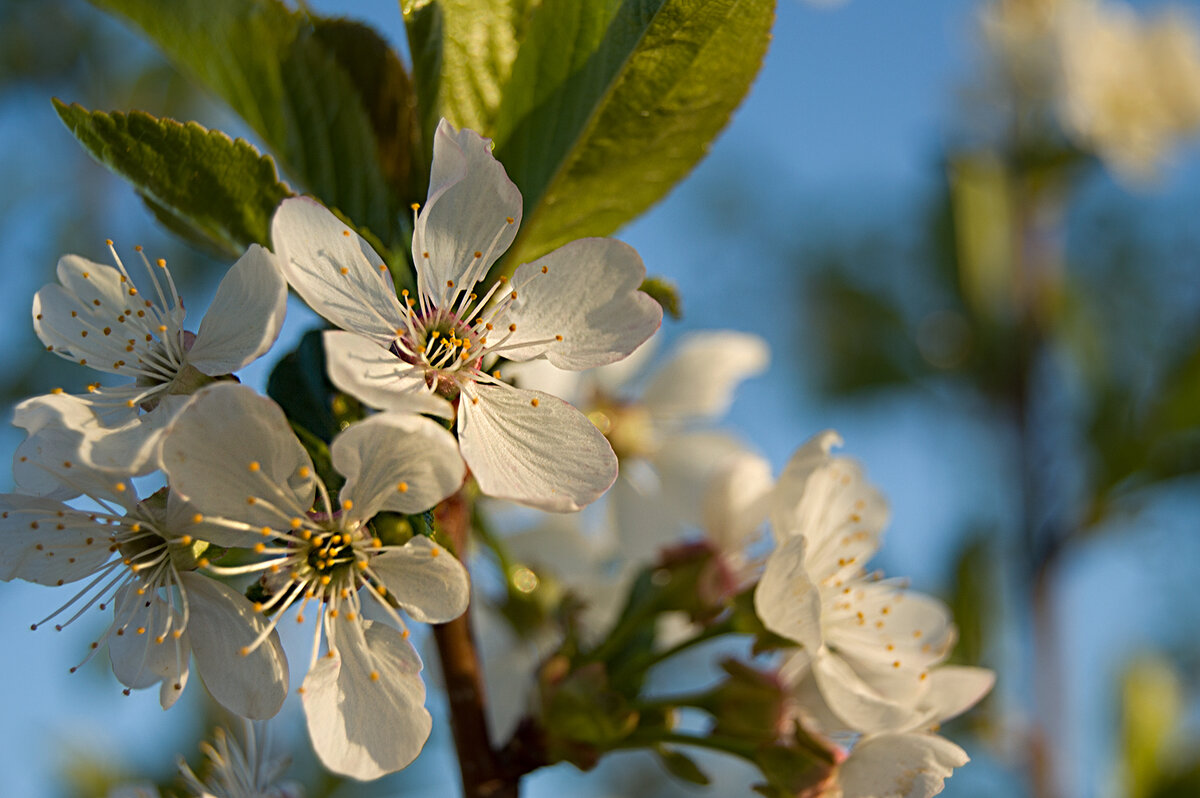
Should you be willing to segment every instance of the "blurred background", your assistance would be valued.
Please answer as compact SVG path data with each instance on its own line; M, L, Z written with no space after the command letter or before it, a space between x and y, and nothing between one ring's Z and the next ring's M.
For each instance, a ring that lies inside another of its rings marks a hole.
M770 372L743 385L726 423L780 468L796 446L821 429L835 427L892 503L893 519L878 565L952 604L962 636L954 659L996 669L998 688L979 710L946 730L975 760L946 784L949 796L1124 796L1146 798L1200 795L1200 643L1200 225L1200 149L1183 122L1162 137L1127 135L1144 146L1132 156L1064 111L1069 105L1043 74L1042 1L854 0L836 5L780 0L774 42L752 92L706 160L667 199L617 235L637 248L651 272L677 284L685 313L659 336L669 341L692 329L732 328L761 334L774 350ZM105 237L167 259L190 305L204 308L224 267L166 234L127 185L92 161L54 115L51 96L99 109L141 109L255 139L223 106L203 96L136 35L80 0L0 0L0 240L5 243L0 398L7 405L57 386L78 390L89 378L44 351L31 330L29 304L64 252L106 261ZM176 752L196 761L196 743L219 721L197 686L164 718L151 690L125 697L101 656L68 677L100 627L28 631L67 597L24 583L0 584L2 794L31 798L103 794L108 784L131 780L170 781ZM674 784L653 760L634 755L609 758L593 776L562 765L527 779L528 796L749 796L747 770L705 759L717 782L708 791ZM445 714L433 689L434 734L418 763L397 776L352 790L317 773L294 701L274 725L310 795L454 795L458 782ZM308 1L313 12L365 19L402 51L404 28L395 0ZM294 302L275 359L317 321ZM261 389L273 362L252 365L242 379ZM1166 2L1132 3L1143 19L1162 19ZM13 451L20 436L5 429L2 451ZM1127 98L1118 119L1140 112Z

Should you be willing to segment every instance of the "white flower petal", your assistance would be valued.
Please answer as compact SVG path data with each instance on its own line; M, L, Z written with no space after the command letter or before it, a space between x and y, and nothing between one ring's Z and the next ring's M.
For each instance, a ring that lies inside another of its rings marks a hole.
M272 223L272 242L280 269L297 294L315 311L336 326L368 337L386 347L394 340L403 324L401 311L390 274L377 254L367 242L316 201L305 197L292 197L284 200L276 211Z
M365 520L384 510L412 514L427 510L459 489L465 477L465 468L454 437L437 422L411 414L383 413L353 424L334 438L330 448L334 468L347 478L340 497L350 501L347 517Z
M180 589L186 589L190 611L187 632L198 671L214 699L231 712L250 719L267 719L278 712L288 692L288 665L277 633L273 630L261 645L243 656L242 648L250 646L269 623L261 613L256 613L247 599L226 585L195 572L179 573Z
M932 734L884 734L866 738L858 742L847 759L838 767L838 782L842 789L843 798L930 798L943 790L945 778L951 776L953 769L964 765L970 760L965 752L952 742Z
M699 525L703 523L703 506L712 479L737 458L746 455L746 450L741 441L725 433L708 431L671 435L660 441L656 451L648 458L659 480L661 498L670 512L688 524Z
M190 398L185 396L164 396L153 412L129 418L119 426L109 426L96 414L96 404L87 397L62 393L34 397L21 403L14 411L14 425L26 429L28 436L14 455L14 481L25 492L67 499L85 492L93 496L110 496L114 482L149 473L159 467L159 449L165 427Z
M903 692L908 693L908 682L944 659L952 647L956 633L949 608L938 599L918 592L899 589L895 583L859 581L848 586L852 590L844 595L834 594L828 601L845 602L841 623L831 623L826 633L827 642L845 654L851 656L868 668L882 672L884 682L894 673L904 683Z
M755 611L766 627L773 632L799 643L813 656L822 645L821 612L822 608L820 592L805 569L806 541L801 536L787 540L771 554L754 595Z
M172 487L206 514L225 516L257 526L281 527L292 516L302 515L309 509L316 486L311 460L291 430L281 409L274 402L241 385L223 382L200 392L174 422L163 443L163 463Z
M576 240L535 261L517 267L510 284L516 297L495 323L496 330L513 329L501 350L507 358L519 361L544 355L551 364L562 369L579 370L612 363L629 355L661 326L662 309L650 296L638 290L645 277L645 268L634 248L614 239L589 238Z
M0 580L20 579L39 584L53 586L75 581L91 575L111 557L107 530L90 519L89 514L69 507L53 499L0 493Z
M879 732L909 727L920 715L915 705L920 696L914 689L911 701L903 702L889 699L879 694L857 674L845 660L823 648L813 655L812 669L821 693L832 712L852 729L865 733Z
M621 471L606 500L609 506L618 539L621 557L640 564L654 561L662 547L678 542L683 532L683 520L663 498L657 475L644 461L626 460L620 464Z
M222 280L196 335L193 345L186 355L187 362L207 375L217 376L234 372L266 353L277 338L286 312L287 286L271 252L253 243L245 254L234 264Z
M743 554L754 540L767 515L767 500L774 483L769 462L757 454L745 452L733 456L709 482L706 494L702 500L703 528L706 536L716 544L720 550L732 554Z
M149 592L139 596L133 587L128 585L119 590L114 600L114 615L117 625L108 637L109 654L114 676L129 688L142 689L161 682L160 703L167 710L181 695L188 676L189 646L187 633L176 639L171 632L180 629L182 617L155 593Z
M382 410L422 413L451 419L453 411L449 401L427 390L423 370L405 363L387 348L357 334L343 331L326 331L323 336L326 355L326 369L331 382L340 390L355 397L369 406Z
M606 439L582 413L558 398L543 393L518 390L505 385L474 385L460 396L458 426L460 450L484 494L555 512L576 511L596 500L611 486L617 474L617 461Z
M677 346L671 359L659 369L643 394L642 401L657 421L683 421L718 417L727 411L732 401L734 391L743 380L761 373L769 363L769 350L764 340L755 335L730 331L693 333Z
M313 746L323 765L331 772L361 780L371 780L406 767L420 752L431 729L431 717L424 707L425 687L420 677L421 663L415 651L399 632L384 625L335 619L336 651L320 660L304 680L302 701Z
M390 549L370 560L371 571L377 575L391 597L415 620L428 623L445 623L458 617L466 610L470 593L469 578L463 564L451 553L424 537L416 536L408 541L403 547Z
M446 307L454 289L469 289L508 248L514 239L521 219L522 203L520 192L507 176L503 167L491 154L490 141L467 129L457 130L443 119L437 129L434 139L432 172L427 200L416 221L412 247L422 296L433 296L437 307Z
M835 432L827 432L816 436L797 451L780 476L772 502L772 525L777 537L802 535L809 539L809 558L807 566L813 578L825 584L847 581L860 571L877 549L889 515L886 500L864 477L859 464L847 458L828 456L829 447L839 442Z
M71 360L86 361L85 365L103 371L120 373L120 367L113 365L128 358L126 349L128 334L119 320L135 301L126 293L131 289L117 268L92 262L76 255L66 255L59 260L57 274L61 284L48 284L38 291L33 302L34 328L40 339L57 354Z
M946 665L937 668L930 672L930 687L924 703L930 707L934 722L940 723L958 716L976 704L991 690L995 683L996 675L993 671L984 668Z

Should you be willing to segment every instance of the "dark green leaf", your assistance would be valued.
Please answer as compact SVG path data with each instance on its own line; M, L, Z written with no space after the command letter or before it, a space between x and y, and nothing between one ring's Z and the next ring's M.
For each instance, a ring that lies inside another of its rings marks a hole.
M677 286L663 278L657 277L649 277L640 285L640 290L648 294L658 302L672 319L679 321L682 317L682 302L678 292Z
M277 204L292 192L278 180L274 162L242 139L233 140L222 132L207 129L194 122L185 124L136 111L127 114L90 111L77 104L67 105L55 99L55 107L62 120L93 157L133 184L159 219L172 230L227 255L238 256L250 243L269 244L269 222Z
M409 197L408 186L389 187L386 177L405 173L407 159L399 152L409 106L397 96L405 82L394 73L400 62L379 52L383 45L369 29L319 21L320 34L306 15L291 10L276 0L177 0L168 4L152 0L91 0L98 7L125 16L147 34L179 68L226 101L257 133L280 160L284 168L325 204L337 208L390 243L400 238L399 210ZM390 70L360 84L363 75L373 69ZM398 110L402 119L392 122L389 109Z
M698 162L748 90L765 54L773 15L774 0L543 0L533 16L504 93L495 127L496 153L525 197L525 221L508 263L525 262L573 239L590 235L607 235L657 201Z
M690 783L700 785L710 785L710 779L696 764L690 757L677 750L660 746L655 748L655 752L666 769L675 777Z
M290 421L301 426L327 444L340 429L332 408L332 404L336 390L326 377L325 358L322 340L323 330L315 329L305 333L296 349L282 358L274 368L268 380L267 394L281 406Z
M422 164L418 172L414 163L415 149L412 145L419 134L415 95L408 75L398 56L373 29L356 21L344 19L313 19L317 39L326 46L347 74L362 101L376 139L380 165L390 185L398 190L405 203L420 200L424 192L416 187L427 182L427 165Z

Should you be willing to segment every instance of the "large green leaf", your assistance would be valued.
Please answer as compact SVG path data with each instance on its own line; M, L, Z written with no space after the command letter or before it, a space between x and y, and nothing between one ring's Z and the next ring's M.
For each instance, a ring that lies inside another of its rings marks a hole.
M378 37L363 26L348 28L309 18L273 0L91 0L97 7L125 16L143 31L183 71L226 101L262 138L289 174L324 202L391 243L398 238L398 211L409 198L411 186L389 186L386 178L409 173L403 136L408 103L396 99L408 82L397 59L382 55ZM363 82L362 76L367 69L386 69L391 74ZM401 117L393 123L386 109L394 108Z
M64 123L97 160L132 183L161 221L172 230L226 254L237 257L250 243L268 244L270 219L278 203L291 193L286 185L278 181L274 162L243 139L234 140L220 131L210 130L194 122L185 124L136 111L109 114L54 100L55 108Z
M485 135L490 135L513 64L533 11L542 0L401 0L421 110L422 129L426 142L430 141L439 119L444 117L458 127L467 127Z
M494 131L497 155L525 196L525 220L508 262L510 268L582 235L607 235L657 201L698 162L748 90L766 52L773 15L774 0L544 0L533 15L504 93Z

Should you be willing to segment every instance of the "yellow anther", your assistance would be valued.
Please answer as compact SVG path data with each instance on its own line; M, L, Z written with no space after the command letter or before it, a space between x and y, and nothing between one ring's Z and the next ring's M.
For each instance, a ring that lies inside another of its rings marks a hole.
M290 522L291 528L296 529L302 526L303 522L301 518L297 517L293 517Z
M259 542L255 544L254 549L255 552L260 554L265 552L266 548L265 543Z
M147 628L143 627L138 627L136 631L137 634L142 635L140 634L145 634Z
M397 484L396 488L398 492L404 493L408 491L409 487L407 482L402 481Z
M311 471L307 466L302 466L298 472L298 476L302 479L308 479L311 475Z
M513 300L517 299L518 294L515 290L510 293L510 298Z
M261 467L259 461L251 461L248 466L248 470L251 472L258 472Z
M480 251L474 251L474 256L476 259L481 258L483 253Z
M257 503L257 498L252 496L248 497L246 501L248 505L253 505Z
M119 482L114 485L114 490L119 493L126 491L126 484L123 482Z
M353 501L349 499L341 499L341 505L343 510L348 510L352 509L353 505Z
M342 266L339 271L342 275L346 275L349 271L348 267Z
M63 389L61 387L57 387L52 389L52 394L58 395L63 393Z
M260 530L260 534L264 537L269 537L273 531L270 527L264 526Z
M373 681L377 681L380 679L380 675L378 671L370 671L369 678Z
M204 516L200 513L195 513L192 518L192 523L197 524L201 523L204 519Z
M555 339L557 342L561 342L564 340L562 335L561 334L557 334L556 336L555 334Z
M105 239L105 242L107 246L113 246L113 242L112 239Z
M184 534L179 541L181 545L187 546L191 545L194 541L193 536Z
M530 403L534 407L538 407L540 403L538 398L532 398Z
M548 274L548 266L543 265L541 268L541 272L544 274Z
M156 264L161 268L165 268L166 264L166 263L165 259L160 258L156 260Z
M513 217L509 216L507 217L506 218L506 222L509 224L513 224L515 220L514 219Z
M239 654L244 657L250 655L250 650L249 646L244 646L240 649Z

